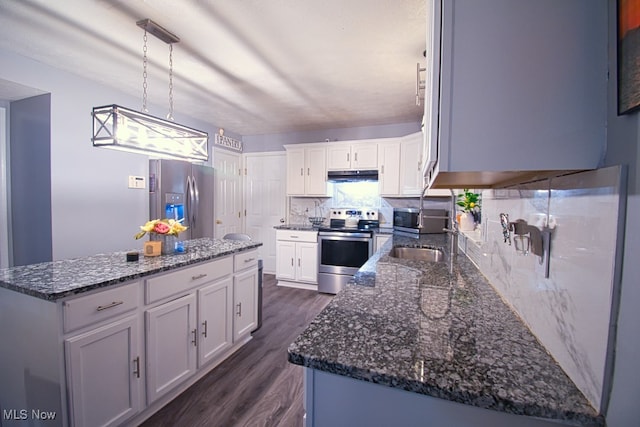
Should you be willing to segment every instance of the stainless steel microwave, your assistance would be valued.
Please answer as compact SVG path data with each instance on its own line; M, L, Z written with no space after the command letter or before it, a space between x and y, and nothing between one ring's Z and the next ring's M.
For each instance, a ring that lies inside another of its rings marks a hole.
M418 228L420 210L417 208L394 208L393 223L394 230L418 234L443 233L443 229L447 227L447 211L440 209L422 209L423 224L423 228Z

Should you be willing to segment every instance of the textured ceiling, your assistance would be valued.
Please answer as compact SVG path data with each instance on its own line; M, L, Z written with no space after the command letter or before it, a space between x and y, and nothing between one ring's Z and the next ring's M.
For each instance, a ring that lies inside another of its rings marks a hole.
M421 121L422 108L415 105L416 63L424 64L426 23L425 0L66 0L0 0L0 47L142 97L142 60L143 30L136 26L136 20L150 18L182 39L173 48L174 90L174 108L177 113L190 115L242 135L249 135ZM148 41L148 99L151 104L169 107L168 94L169 46L149 34Z

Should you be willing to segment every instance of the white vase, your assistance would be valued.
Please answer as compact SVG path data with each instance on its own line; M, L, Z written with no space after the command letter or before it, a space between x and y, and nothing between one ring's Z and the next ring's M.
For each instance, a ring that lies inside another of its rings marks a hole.
M469 212L464 212L460 215L459 226L460 231L473 231L475 228L475 223L473 215Z

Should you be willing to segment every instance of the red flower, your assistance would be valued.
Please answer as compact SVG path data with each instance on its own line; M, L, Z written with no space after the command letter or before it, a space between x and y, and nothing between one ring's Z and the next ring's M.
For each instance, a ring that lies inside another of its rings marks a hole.
M157 222L154 226L154 227L153 231L160 234L166 234L170 231L170 227L166 224L161 222Z

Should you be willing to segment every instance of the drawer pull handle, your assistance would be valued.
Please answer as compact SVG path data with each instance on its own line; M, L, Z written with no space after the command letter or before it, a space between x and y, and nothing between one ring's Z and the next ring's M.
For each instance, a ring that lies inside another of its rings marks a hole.
M203 278L207 276L207 274L205 273L201 274L195 276L192 276L192 280L198 280Z
M124 303L123 301L114 301L109 304L103 306L99 306L97 307L97 311L102 311L111 308L115 307Z
M207 322L206 320L202 323L203 327L203 333L202 333L205 339L206 337L207 339Z
M252 257L252 258L245 259L244 262L246 263L251 262L255 260L256 259Z
M133 372L136 377L136 378L140 378L140 357L138 356L133 360L134 364L134 372Z
M193 335L193 340L191 341L195 347L196 345L197 347L197 329L193 329L192 333Z

